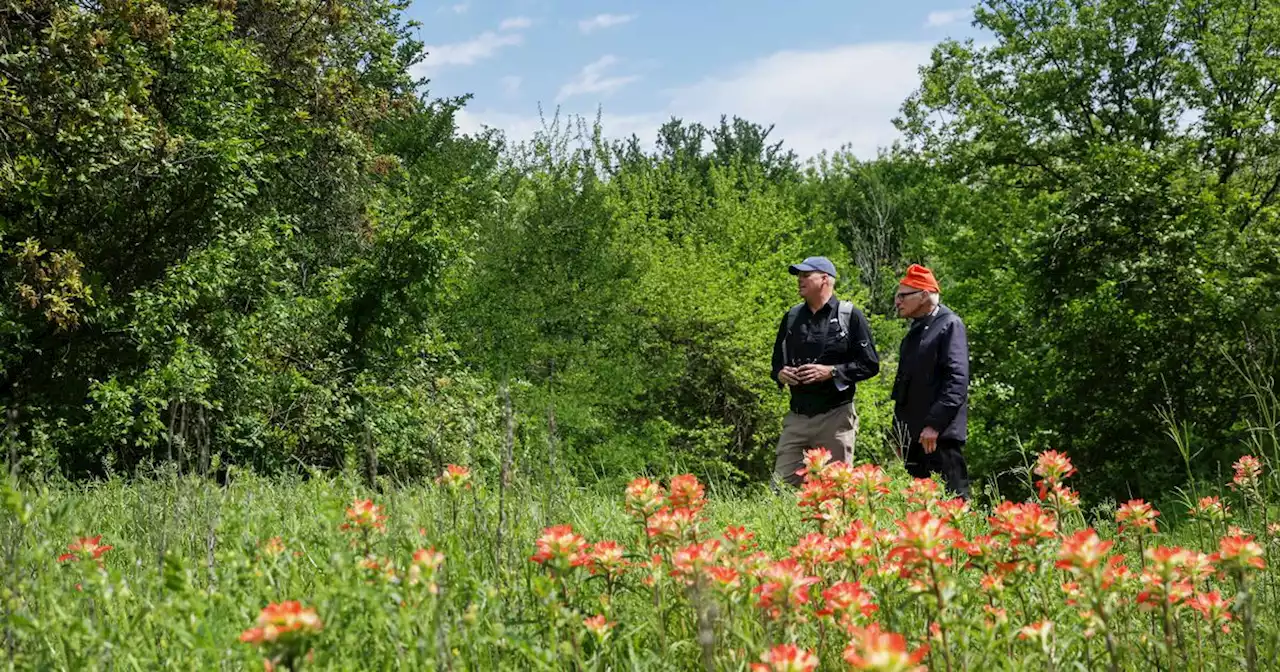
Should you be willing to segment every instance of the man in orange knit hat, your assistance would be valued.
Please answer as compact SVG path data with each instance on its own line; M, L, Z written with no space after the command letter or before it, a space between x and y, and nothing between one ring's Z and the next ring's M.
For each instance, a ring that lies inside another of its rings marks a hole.
M912 264L899 284L894 303L899 316L910 320L910 327L900 346L898 366L892 394L895 405L895 424L907 443L904 458L908 472L918 478L928 478L933 472L941 474L948 490L955 496L969 498L969 477L963 451L967 436L967 420L969 369L967 334L962 320L952 311L940 303L940 288L932 272L924 266Z

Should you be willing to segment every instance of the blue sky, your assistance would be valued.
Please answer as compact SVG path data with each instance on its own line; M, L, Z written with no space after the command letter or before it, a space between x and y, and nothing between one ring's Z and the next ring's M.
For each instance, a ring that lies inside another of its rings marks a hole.
M432 96L474 95L458 121L465 132L493 125L515 140L527 140L540 125L539 105L548 119L558 107L562 115L601 116L605 134L615 136L637 135L651 145L656 127L672 117L715 124L723 113L775 127L774 134L804 158L845 146L864 159L898 136L890 121L903 100L918 84L917 67L927 61L932 46L946 37L973 37L971 3L942 0L901 0L896 2L797 0L793 2L697 0L650 2L616 0L557 2L545 0L416 0L406 14L424 24L417 30L429 53L414 74L429 77Z

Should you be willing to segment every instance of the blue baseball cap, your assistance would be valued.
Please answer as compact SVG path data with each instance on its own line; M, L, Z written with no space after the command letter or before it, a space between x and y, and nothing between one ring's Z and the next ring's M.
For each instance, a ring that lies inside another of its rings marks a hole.
M789 268L790 274L796 275L802 272L822 272L834 278L838 276L834 265L828 258L820 256L809 257L797 264L792 264Z

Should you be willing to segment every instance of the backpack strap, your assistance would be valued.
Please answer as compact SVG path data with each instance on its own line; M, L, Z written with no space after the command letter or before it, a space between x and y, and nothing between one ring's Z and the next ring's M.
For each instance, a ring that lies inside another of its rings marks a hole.
M838 322L840 329L840 337L845 337L850 331L850 327L854 306L852 302L844 300L840 300L838 308Z
M785 317L785 326L784 333L789 337L795 321L796 320L801 309L805 304L802 302L791 307Z

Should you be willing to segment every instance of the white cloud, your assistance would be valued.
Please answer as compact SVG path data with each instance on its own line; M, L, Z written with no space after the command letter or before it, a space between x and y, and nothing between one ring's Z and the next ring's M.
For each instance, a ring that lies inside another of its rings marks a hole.
M587 19L579 20L578 25L581 32L585 34L589 34L595 31L627 23L636 18L635 14L620 15L606 13L597 15Z
M522 79L520 76L503 76L500 81L504 94L508 96L513 96L519 92L522 83Z
M971 10L967 9L953 9L955 10L934 11L929 13L926 18L925 27L941 27L953 24L971 16Z
M471 4L470 0L466 0L466 1L456 4L450 6L449 10L456 14L462 14L467 12Z
M886 42L846 45L822 50L778 52L741 65L737 68L659 94L660 102L653 108L626 115L605 112L600 116L606 136L625 137L635 133L646 147L652 147L657 128L673 117L716 126L721 116L736 116L764 126L774 125L770 140L782 140L803 159L846 146L861 159L875 158L878 148L889 146L899 135L891 121L908 95L918 86L918 67L928 62L933 42ZM486 125L501 128L511 141L527 140L542 126L537 116L503 113L487 110L458 116L463 130L474 130ZM590 64L572 84L593 80L600 93L607 93L601 71L614 62ZM583 96L575 108L562 108L562 114L579 114L593 121L599 101ZM584 76L593 65L597 67L595 80ZM573 94L596 92L580 87L570 90Z
M639 79L637 75L618 76L608 77L605 72L619 61L613 55L607 55L583 67L575 78L561 87L556 97L556 101L560 102L571 97L591 93L597 93L607 95L618 89Z
M531 18L522 17L514 17L503 20L498 29L502 31L515 30L521 30L529 28L532 24Z
M530 26L532 22L526 17L515 17L504 20L500 25L498 32L486 31L468 41L439 45L426 45L423 50L426 54L423 60L411 68L410 74L416 77L430 76L444 68L455 66L467 66L494 57L503 49L523 44L524 36L519 31Z
M917 68L928 61L933 43L888 42L849 45L814 51L782 51L749 63L730 74L710 77L671 93L670 112L687 120L718 124L719 115L738 116L758 124L775 126L773 134L803 157L813 156L823 150L834 150L846 144L860 158L874 158L878 147L887 146L899 135L891 120L898 112L901 104L918 84Z

